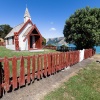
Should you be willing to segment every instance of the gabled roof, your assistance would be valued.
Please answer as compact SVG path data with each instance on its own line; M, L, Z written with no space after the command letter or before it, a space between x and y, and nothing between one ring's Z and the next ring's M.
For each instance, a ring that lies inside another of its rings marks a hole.
M33 26L33 24L30 19L25 23L23 23L18 25L11 30L5 38L7 38L13 36L14 36L14 32L18 32L19 35L20 33L25 27L28 23L31 23Z
M42 37L42 36L35 24L31 26L30 26L23 35L24 36L26 36L23 41L25 41L34 29L38 32L38 35Z
M23 35L24 36L26 36L33 28L33 26L30 26Z
M14 32L19 32L19 31L24 25L24 23L22 23L20 24L15 27L9 32L5 38L7 38L13 36L14 36Z

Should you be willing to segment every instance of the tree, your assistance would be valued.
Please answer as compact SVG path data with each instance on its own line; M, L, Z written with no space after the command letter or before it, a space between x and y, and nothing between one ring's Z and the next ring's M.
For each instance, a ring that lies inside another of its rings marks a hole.
M11 31L12 27L9 27L11 26L6 24L4 25L0 25L0 37L4 39L7 34Z
M46 46L44 45L46 45L46 40L43 36L42 39L42 45Z
M96 45L96 46L99 45L100 45L100 8L93 8L87 7L85 8L77 10L72 16L71 14L71 17L67 20L66 20L64 28L63 33L66 39L66 42L70 43L74 43L76 45L77 49L82 49L91 48Z

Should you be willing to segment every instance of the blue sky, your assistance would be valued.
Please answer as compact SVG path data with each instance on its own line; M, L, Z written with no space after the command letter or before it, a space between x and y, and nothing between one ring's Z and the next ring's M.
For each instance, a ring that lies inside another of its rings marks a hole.
M100 8L100 0L0 0L0 25L3 24L8 24L12 27L13 27L23 22L24 20L23 18L26 7L26 3L32 19L32 21L38 28L41 34L46 38L62 37L63 36L63 32L64 26L66 19L67 19L78 9L83 8L87 6L90 6L91 8L95 7Z

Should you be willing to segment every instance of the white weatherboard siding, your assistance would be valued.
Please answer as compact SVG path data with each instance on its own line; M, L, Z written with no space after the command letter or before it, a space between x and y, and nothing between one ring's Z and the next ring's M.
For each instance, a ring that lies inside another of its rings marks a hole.
M21 33L20 32L19 39L19 46L20 50L28 50L28 41L27 38L24 42L23 40L25 39L25 35L24 37L23 35L30 26L32 26L31 22L30 24L29 22L27 25Z
M6 48L11 50L15 50L15 45L6 45Z
M84 61L84 49L82 50L80 50L79 61L80 63L83 59Z
M15 50L15 46L16 45L12 44L12 37L8 38L8 43L10 44L7 44L7 39L6 42L6 48L8 49Z

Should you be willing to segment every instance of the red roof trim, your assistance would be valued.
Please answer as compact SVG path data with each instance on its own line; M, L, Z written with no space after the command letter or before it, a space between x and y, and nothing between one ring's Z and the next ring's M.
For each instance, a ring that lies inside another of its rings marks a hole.
M32 28L26 36L23 41L24 42L28 37L31 33L33 31L34 27L32 27Z
M32 21L29 19L23 26L18 32L18 36L20 33L28 23L31 23L33 25Z
M23 42L25 41L34 29L36 29L36 31L37 31L39 36L42 37L42 36L36 26L37 25L33 25L32 29L31 29L24 39Z
M39 35L42 37L42 36L35 24L34 25L34 26Z

